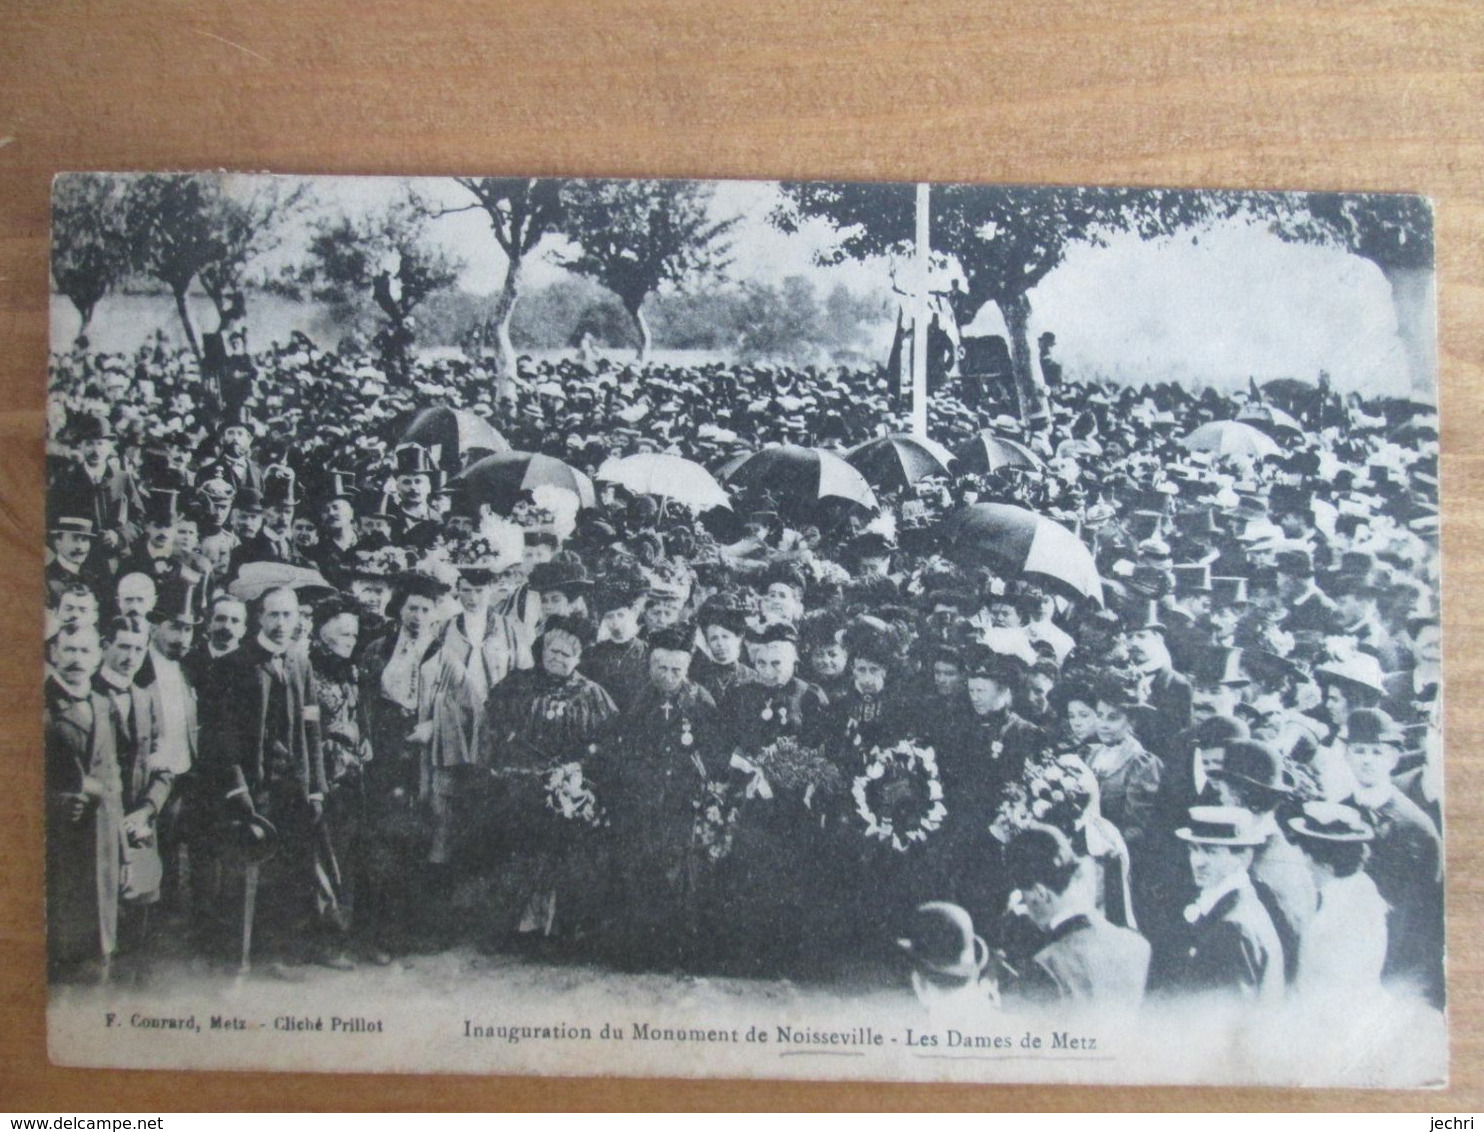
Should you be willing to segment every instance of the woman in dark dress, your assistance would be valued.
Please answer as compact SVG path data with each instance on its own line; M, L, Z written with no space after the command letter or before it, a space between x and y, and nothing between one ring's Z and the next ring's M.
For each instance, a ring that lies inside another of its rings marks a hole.
M362 771L371 758L368 722L361 694L359 670L352 659L360 631L360 606L347 596L335 595L319 603L313 610L309 658L317 682L321 735L329 787L324 824L336 867L330 880L338 902L332 921L342 933L354 927L356 876L362 865L362 836L365 800ZM343 948L328 952L322 962L335 969L349 970L355 963ZM372 948L369 956L375 960L382 954Z
M592 626L583 618L555 616L548 618L537 644L537 668L514 672L492 693L483 730L484 760L495 779L493 807L505 842L499 855L508 901L502 927L519 935L560 935L558 897L566 888L568 904L577 896L568 877L568 864L587 820L586 809L566 817L548 804L550 772L589 760L605 727L618 713L607 690L578 671L584 650L592 641Z

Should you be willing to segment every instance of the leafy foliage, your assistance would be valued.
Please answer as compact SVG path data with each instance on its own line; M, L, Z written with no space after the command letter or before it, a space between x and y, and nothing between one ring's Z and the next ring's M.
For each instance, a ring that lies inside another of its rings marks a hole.
M1236 207L1209 193L1066 186L1028 188L958 184L933 186L930 197L930 237L933 252L957 259L967 285L949 296L956 318L965 323L987 302L994 302L1005 315L1011 338L1011 351L1023 414L1034 415L1045 409L1044 388L1034 374L1028 337L1029 291L1064 260L1067 250L1076 243L1102 244L1113 231L1132 230L1149 237L1212 218L1213 210ZM826 262L909 253L915 236L916 186L896 183L787 183L771 221L784 232L796 232L809 219L823 219L839 233L836 245L825 254Z
M729 265L730 241L726 238L737 222L736 218L713 220L709 210L715 187L702 182L667 181L590 180L570 182L563 186L564 231L578 249L562 258L563 265L575 273L594 279L616 295L639 329L642 353L650 335L640 311L647 296L667 287L679 288L700 277L718 274Z
M389 321L403 324L417 306L437 291L452 285L464 265L428 239L429 210L419 200L410 196L382 210L357 218L344 214L322 220L310 234L307 259L299 275L313 297L342 310L353 309L369 295Z
M130 263L123 188L117 177L96 174L74 174L60 177L54 186L51 272L56 289L73 303L80 315L79 339L85 334L97 303L126 276Z

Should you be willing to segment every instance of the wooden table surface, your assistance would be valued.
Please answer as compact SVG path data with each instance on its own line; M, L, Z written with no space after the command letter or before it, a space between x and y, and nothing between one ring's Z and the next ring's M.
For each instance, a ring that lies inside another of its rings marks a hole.
M1484 472L1484 289L1484 4L1456 2L1128 0L1076 3L724 0L532 0L374 3L4 0L0 10L0 616L10 635L0 650L0 693L8 718L0 748L9 788L0 793L0 1108L48 1111L293 1108L718 1107L1397 1109L1445 1113L1479 1109L1484 1083L1481 1049L1481 862L1480 681ZM1448 1094L1233 1090L1004 1088L755 1083L73 1071L50 1067L45 1056L40 726L42 426L47 350L48 184L56 171L215 169L316 173L625 175L1089 183L1251 188L1416 191L1437 201L1446 594L1449 922L1453 1086Z

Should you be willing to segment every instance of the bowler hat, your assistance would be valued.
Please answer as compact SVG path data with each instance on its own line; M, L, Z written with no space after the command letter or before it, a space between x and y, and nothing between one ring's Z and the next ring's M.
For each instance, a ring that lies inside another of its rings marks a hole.
M1389 744L1399 746L1403 745L1405 737L1393 719L1383 710L1371 708L1353 710L1347 718L1340 738L1342 742L1352 745L1367 744Z

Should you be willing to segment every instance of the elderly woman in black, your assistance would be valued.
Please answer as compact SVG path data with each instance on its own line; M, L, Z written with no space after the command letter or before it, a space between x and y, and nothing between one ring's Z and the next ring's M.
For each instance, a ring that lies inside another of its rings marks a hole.
M618 711L606 689L577 671L585 649L592 643L593 631L587 619L557 615L547 618L536 648L537 667L512 673L490 696L483 730L484 760L496 781L494 804L504 843L500 857L509 902L506 928L520 935L548 936L559 933L558 895L564 884L573 846L596 811L582 803L575 769L565 772L572 789L564 791L553 785L554 772L579 766L596 752L597 742Z
M352 930L355 905L356 875L362 864L362 836L365 800L363 772L371 757L370 733L359 681L361 675L353 659L359 635L361 611L358 602L339 593L318 603L313 609L309 655L316 682L323 750L329 786L324 826L334 853L329 888L335 894L337 905L332 918L341 931ZM327 953L322 961L333 969L350 970L355 963L343 949Z

